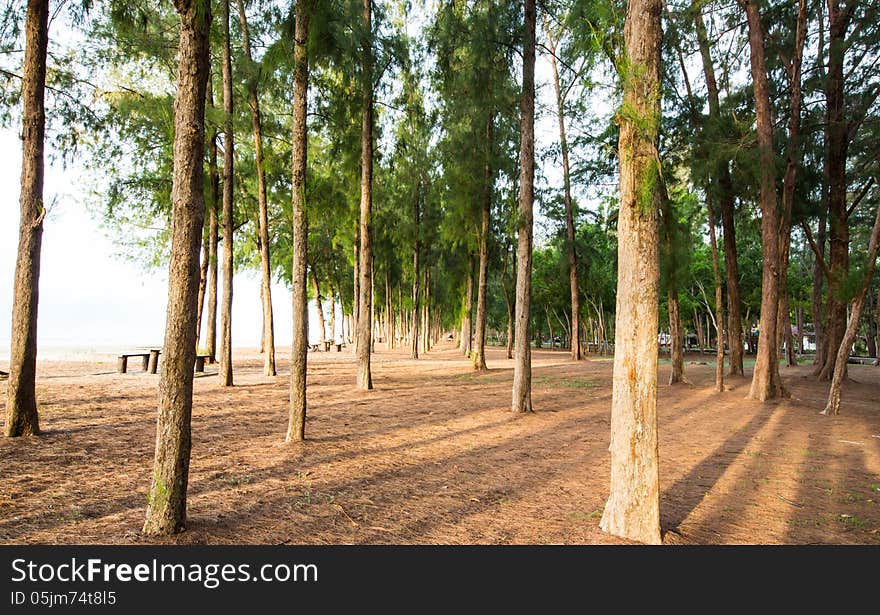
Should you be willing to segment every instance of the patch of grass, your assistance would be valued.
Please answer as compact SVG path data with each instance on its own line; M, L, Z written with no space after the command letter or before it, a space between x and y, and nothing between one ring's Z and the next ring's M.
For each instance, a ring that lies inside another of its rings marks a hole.
M847 530L854 529L864 529L868 523L867 520L860 518L854 515L845 514L841 514L836 517L836 521L843 523Z
M235 487L248 484L252 482L252 477L248 475L231 475L225 480L229 486Z
M573 389L594 389L599 387L600 383L594 379L583 377L557 377L542 375L537 375L532 378L533 385Z
M568 517L570 519L596 519L601 518L602 512L598 509L597 509L589 513L582 513L578 512L569 514Z

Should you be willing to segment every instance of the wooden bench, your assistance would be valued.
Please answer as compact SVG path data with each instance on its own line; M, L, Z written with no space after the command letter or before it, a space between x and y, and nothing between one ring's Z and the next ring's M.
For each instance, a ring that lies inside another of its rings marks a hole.
M342 348L346 345L343 343L335 343L336 351L337 352L341 352Z
M195 360L194 371L201 373L205 372L205 363L207 359L211 359L211 356L207 354L197 354Z
M141 357L142 359L143 371L148 371L151 352L147 352L145 353L123 353L118 356L117 369L119 373L127 373L128 362L128 358L133 357Z

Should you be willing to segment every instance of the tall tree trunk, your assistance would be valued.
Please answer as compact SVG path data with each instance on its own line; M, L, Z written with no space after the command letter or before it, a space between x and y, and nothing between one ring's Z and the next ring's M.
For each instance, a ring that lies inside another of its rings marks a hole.
M293 326L291 354L290 405L289 422L285 441L304 441L307 405L306 375L307 371L308 327L307 267L308 259L308 221L306 207L306 178L308 143L307 118L309 83L308 45L310 21L316 0L299 0L295 7L294 60L292 107L292 225L293 233L292 282L292 308Z
M574 207L571 192L571 187L569 153L565 122L565 105L559 75L556 54L557 41L553 40L546 12L543 18L550 51L550 56L556 100L563 173L567 252L569 272L569 282L571 298L571 318L572 342L570 346L572 360L579 360L583 358L582 348L580 342L580 302L577 269L577 258L575 242Z
M504 250L503 267L501 274L501 284L507 310L507 328L506 359L513 359L514 325L515 298L511 294L507 281L507 276L510 250L509 249L509 243L506 242Z
M215 129L211 135L209 146L209 177L208 186L209 190L207 204L209 223L208 239L209 281L208 286L206 335L205 352L208 356L208 362L213 364L216 360L217 350L216 336L217 332L218 291L218 267L219 221L218 213L219 205L220 181L217 163L217 133ZM207 80L207 93L208 103L212 108L214 104L212 81L210 73Z
M430 314L431 310L430 297L430 269L426 267L424 270L424 293L423 310L424 318L422 326L424 345L424 351L427 352L431 350L430 325Z
M177 89L174 107L174 150L172 189L172 225L167 312L163 351L165 356L159 384L155 460L143 532L150 535L172 534L184 530L186 522L186 500L191 444L191 425L193 372L196 350L196 307L199 277L199 255L205 210L203 190L204 121L206 84L210 71L209 59L211 8L210 0L176 0L175 5L180 16Z
M249 104L252 120L258 188L258 225L261 271L261 296L263 317L262 336L262 346L265 352L264 363L264 375L276 376L273 313L271 291L271 272L269 240L267 193L262 142L262 122L256 76L252 75L249 81ZM238 9L242 31L243 50L248 63L253 64L247 19L243 0L237 0Z
M353 303L352 322L349 327L355 354L357 354L357 327L359 322L360 278L360 270L359 266L360 256L360 234L359 230L360 222L359 219L354 232L353 259ZM352 324L354 325L354 333L352 334Z
M536 10L534 0L524 0L525 21L523 51L523 83L521 101L521 133L519 193L519 205L517 215L517 268L515 320L515 358L512 397L512 411L517 412L529 412L533 411L531 396L531 369L530 324L533 224L534 182L535 162L534 149L535 87L534 80L536 39L535 34Z
M473 309L473 277L475 265L475 257L473 253L469 253L469 265L464 302L464 314L462 321L460 348L466 357L470 356L473 333L473 329L471 317Z
M197 303L196 326L196 348L199 348L201 336L201 328L207 284L209 256L208 257L209 248L208 241L204 241L202 246L201 255Z
M712 200L710 196L707 200L707 206L714 286L715 314L715 321L717 334L715 388L716 392L724 392L724 344L723 327L724 323L723 316L722 283L716 237L716 222Z
M880 248L880 206L878 206L877 212L869 243L866 271L857 295L852 301L850 319L840 346L837 351L834 371L826 407L821 413L827 415L835 415L839 414L841 399L841 388L846 376L846 366L850 350L855 340L861 316L865 301L875 269L878 252Z
M727 292L727 322L730 370L729 375L744 375L743 362L744 349L742 331L742 321L738 263L734 218L735 197L728 161L722 160L716 166L714 184L721 212L725 265L725 277ZM716 123L720 121L720 102L709 40L701 11L695 10L695 21L708 95L710 119Z
M489 255L488 251L489 235L491 231L490 220L493 185L493 174L491 162L494 125L494 113L490 112L486 125L486 162L484 172L484 182L482 200L479 245L479 261L478 288L475 332L473 341L474 349L471 358L475 369L479 371L486 370L485 350L487 315L488 265Z
M233 232L234 146L232 73L231 62L231 48L229 18L229 0L224 0L220 3L222 12L223 46L221 62L222 70L224 119L223 210L223 294L221 308L220 352L218 378L221 386L233 386L233 377L231 331L232 325L232 301L234 268L233 261Z
M760 319L761 327L755 367L748 397L761 401L782 397L785 393L779 372L776 329L778 313L780 276L779 239L779 214L777 209L775 159L773 143L773 122L764 52L764 33L758 6L754 0L738 0L745 10L748 21L751 69L756 112L757 138L761 168L761 183L762 243L763 270Z
M618 227L618 272L611 426L611 491L600 522L601 529L612 534L645 543L660 544L658 448L656 406L658 337L659 235L658 223L660 170L657 147L659 139L660 110L661 0L632 0L627 4L624 33L627 58L623 69L624 105L629 113L619 114L620 208Z
M10 344L10 373L8 381L5 434L9 437L40 434L39 419L35 388L37 349L37 327L41 247L45 209L43 199L45 120L45 90L49 4L48 0L28 0L25 26L26 44L22 83L22 158L19 241L13 289L12 330Z
M701 354L703 353L706 345L704 332L703 330L701 317L698 312L696 307L694 307L694 323L697 335L699 348Z
M360 237L360 290L357 332L358 341L357 352L358 363L357 374L357 387L366 390L372 389L370 358L372 343L372 306L373 298L372 271L373 267L372 232L373 125L373 96L372 85L373 75L371 5L371 0L363 0L363 18L365 34L362 44L363 112L361 138L361 168Z
M393 309L393 291L390 282L390 276L387 266L385 269L385 318L386 340L388 349L394 349L395 345L394 316Z
M875 322L876 326L876 345L878 348L878 352L877 354L878 360L874 362L874 366L880 366L880 287L878 289L875 308L876 308Z
M671 370L669 385L686 382L684 374L683 335L681 324L679 300L677 285L672 284L667 293L668 315L670 330L670 348Z
M844 70L847 31L851 15L851 2L842 11L837 0L828 0L829 38L826 91L827 191L830 231L830 243L829 260L831 276L829 283L827 321L824 333L825 352L823 356L824 361L817 373L820 380L830 380L833 375L837 353L844 336L847 320L847 302L842 299L843 291L849 272L849 230L848 226L846 166L849 142L848 129L845 114Z
M420 305L420 253L421 247L420 236L420 221L421 217L420 204L420 194L418 191L413 206L413 218L415 230L415 235L413 247L413 275L412 298L413 305L412 310L412 325L410 333L411 359L419 359L419 336L418 317Z
M334 344L337 338L336 333L336 320L335 297L335 289L333 283L332 278L328 278L328 283L330 307L331 307L329 321L329 329L330 333L328 337Z
M791 234L791 221L796 188L797 172L801 164L802 156L800 145L801 110L802 104L801 72L803 53L806 37L807 7L806 0L798 0L798 13L793 54L787 66L791 92L789 110L788 135L786 146L786 164L783 178L782 217L779 231L780 253L780 297L777 322L779 342L785 344L787 366L792 367L798 364L794 353L787 280Z
M880 322L877 317L877 313L879 310L876 302L871 306L869 303L869 308L874 307L874 313L868 315L868 327L866 344L869 358L878 358L877 348L878 326ZM880 295L880 290L878 290L878 295Z
M323 303L320 294L320 290L318 280L318 276L313 262L309 268L311 271L311 280L315 303L318 321L319 335L319 343L326 341L326 327L323 309Z
M822 268L825 255L826 233L826 220L827 210L823 207L820 212L818 229L816 241L818 249L813 268L813 278L811 290L811 314L813 319L815 352L814 363L819 370L824 362L825 345L824 340L824 306L822 300L825 277Z

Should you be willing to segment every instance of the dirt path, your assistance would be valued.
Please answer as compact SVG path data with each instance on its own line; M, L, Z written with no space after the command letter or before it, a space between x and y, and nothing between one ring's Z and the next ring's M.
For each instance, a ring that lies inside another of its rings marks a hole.
M235 388L221 390L212 372L196 379L188 531L168 543L618 543L597 528L607 491L611 361L597 359L575 364L562 352L534 351L534 415L509 414L512 368L499 349L488 352L489 373L476 374L456 350L443 346L415 362L400 352L378 351L373 368L375 391L354 390L355 364L350 353L310 354L308 443L284 445L288 406L287 357L279 353L279 378L262 377L260 356L238 351ZM712 366L687 364L691 385L660 388L661 516L669 543L880 543L880 369L852 365L840 418L820 417L827 385L813 382L808 365L782 372L794 396L787 402L764 405L744 400L748 380L734 380L723 395L712 392ZM41 363L38 387L45 436L0 442L0 543L139 543L153 456L157 375L115 373L112 363ZM669 367L661 366L662 383Z

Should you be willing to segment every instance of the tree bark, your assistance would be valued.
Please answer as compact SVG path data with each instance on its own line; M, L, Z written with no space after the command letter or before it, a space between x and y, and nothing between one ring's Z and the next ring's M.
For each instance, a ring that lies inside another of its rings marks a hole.
M474 351L471 357L474 369L480 371L487 370L485 355L488 277L488 264L489 256L488 251L489 235L491 231L490 220L493 185L493 174L491 162L491 151L494 128L494 115L491 111L486 124L486 162L484 172L484 183L482 199L479 245L479 259L478 288L475 330L473 343Z
M218 378L220 386L233 386L232 348L231 344L233 277L234 273L233 256L233 235L234 231L233 208L234 173L234 148L233 103L230 32L229 21L229 0L223 0L220 4L222 13L223 45L221 61L222 69L224 120L223 211L222 215L223 231L223 293L221 306L220 349Z
M203 159L205 140L204 120L206 85L210 71L209 59L211 8L209 0L175 0L175 6L180 16L177 89L175 98L172 194L172 231L169 270L169 283L164 344L164 365L160 376L154 471L150 489L143 532L149 535L173 534L185 530L187 486L190 456L193 371L196 351L196 307L199 277L199 255L205 211L203 188Z
M824 362L824 309L822 298L825 278L822 268L825 256L826 230L826 210L824 206L820 212L816 241L819 253L815 255L815 260L813 270L813 278L811 290L811 312L813 321L815 350L814 363L819 370Z
M600 522L600 529L615 535L645 543L660 544L658 447L656 408L658 336L659 248L658 214L660 202L659 184L661 180L658 153L660 116L661 0L632 0L627 4L624 33L627 58L623 67L624 107L628 113L619 113L620 209L618 224L618 272L611 424L611 491Z
M535 158L535 135L534 130L535 108L535 85L534 81L536 37L535 33L536 9L534 0L524 0L525 21L523 51L523 83L521 101L521 145L520 152L519 205L517 215L517 268L515 322L515 358L512 397L512 410L517 413L533 411L531 396L531 365L530 326L534 188Z
M335 344L337 338L336 333L336 321L335 298L335 290L332 279L331 277L328 282L330 306L331 308L330 313L329 324L330 334L328 338L330 340Z
M308 258L308 221L306 209L306 178L308 145L307 116L309 82L308 45L310 21L315 0L300 0L295 5L294 62L292 105L292 225L293 231L292 284L292 305L293 325L291 353L290 406L289 422L285 441L304 441L307 405L306 374L307 370L308 330L307 266Z
M208 242L204 240L201 250L201 255L197 304L196 325L196 348L199 348L201 336L201 328L207 284L208 266L208 253L209 249Z
M318 276L313 262L310 267L311 273L312 290L314 295L318 320L319 334L319 338L318 342L320 343L326 340L326 327L323 309L323 303L320 294L320 290L318 280Z
M748 21L751 68L756 112L757 138L761 168L760 200L762 217L762 247L763 265L760 322L761 327L755 367L748 397L761 401L783 397L785 393L779 372L776 331L778 313L780 274L779 233L779 214L777 208L775 158L773 144L773 122L764 52L764 33L758 6L754 0L739 0L745 11Z
M880 247L880 206L878 206L877 212L869 243L866 271L858 293L851 303L851 310L850 319L840 346L837 351L834 371L826 407L821 413L827 415L835 415L839 414L841 399L841 388L846 376L846 366L851 348L855 340L862 312L875 268L878 251Z
M849 139L845 114L844 69L847 31L851 15L850 3L841 11L838 0L828 0L829 38L826 90L826 143L827 187L830 239L829 261L831 276L829 283L827 318L823 341L827 350L823 355L824 361L817 373L819 380L830 380L833 375L837 353L847 326L847 302L842 299L843 291L849 272L849 230L846 198L847 194L846 167Z
M877 358L878 356L877 339L879 334L878 327L880 327L880 319L878 319L878 315L880 315L880 307L875 300L873 307L874 309L874 313L869 315L869 322L867 336L867 344L868 356L872 358ZM878 295L877 299L880 299L880 289L878 289Z
M274 333L274 325L271 290L271 268L269 240L267 194L262 141L262 121L256 76L251 76L248 94L253 130L258 190L258 225L261 271L261 295L263 324L262 329L262 347L265 353L264 360L264 376L276 376ZM248 62L253 64L247 19L243 0L237 0L242 36L243 51Z
M49 4L48 0L28 0L25 23L26 46L22 81L22 159L19 240L13 289L12 328L10 343L10 372L8 381L5 434L10 437L40 434L38 407L35 388L37 349L37 328L41 248L45 208L43 200L45 121L45 91Z
M469 253L469 264L465 295L464 314L462 321L460 348L466 357L470 356L473 333L471 316L473 309L473 277L475 265L475 258L473 253Z
M209 157L209 177L208 186L209 190L207 204L209 223L208 240L209 280L208 284L206 336L205 352L208 356L208 362L213 364L216 360L217 348L216 340L217 328L218 297L218 257L219 235L218 205L220 190L220 182L217 161L217 133L215 129L211 134ZM207 81L207 90L208 104L213 108L214 102L211 74Z
M358 321L357 330L358 343L357 348L358 367L357 372L357 387L366 390L372 389L370 357L372 346L372 303L373 299L372 286L373 253L372 246L372 189L373 167L373 96L372 83L373 77L371 0L363 0L363 18L365 34L362 46L363 109L361 139L361 189L360 212L360 245L359 266L360 272Z
M777 330L780 343L784 341L786 352L786 362L789 367L797 366L797 362L793 347L789 297L786 282L787 278L791 237L791 220L795 197L797 174L802 158L800 143L801 109L802 105L801 71L803 54L806 37L807 7L806 0L798 0L798 12L794 48L788 67L788 73L791 93L789 108L788 137L786 145L786 164L783 178L782 217L779 233L780 251L780 297Z
M507 281L507 277L509 258L509 243L506 242L504 250L503 267L501 274L501 284L507 310L506 359L513 359L513 354L515 307L515 298L511 296Z
M360 270L359 266L360 254L360 231L359 233L360 220L358 219L354 232L353 253L353 304L352 321L350 324L350 335L352 335L352 342L354 349L356 355L357 352L357 331L359 312L360 288ZM354 331L353 336L351 330L353 325Z
M669 385L686 382L684 374L683 337L680 314L679 300L677 287L672 285L667 294L668 314L670 330L670 348L671 370Z
M724 352L722 282L716 236L716 221L711 196L707 201L707 207L714 286L715 320L717 334L715 388L716 392L724 392Z
M418 317L420 305L420 253L421 247L420 236L420 226L421 216L420 201L421 195L419 186L413 206L413 219L415 231L413 250L413 275L412 298L413 305L412 310L412 326L410 331L411 353L411 359L419 359L419 336Z

